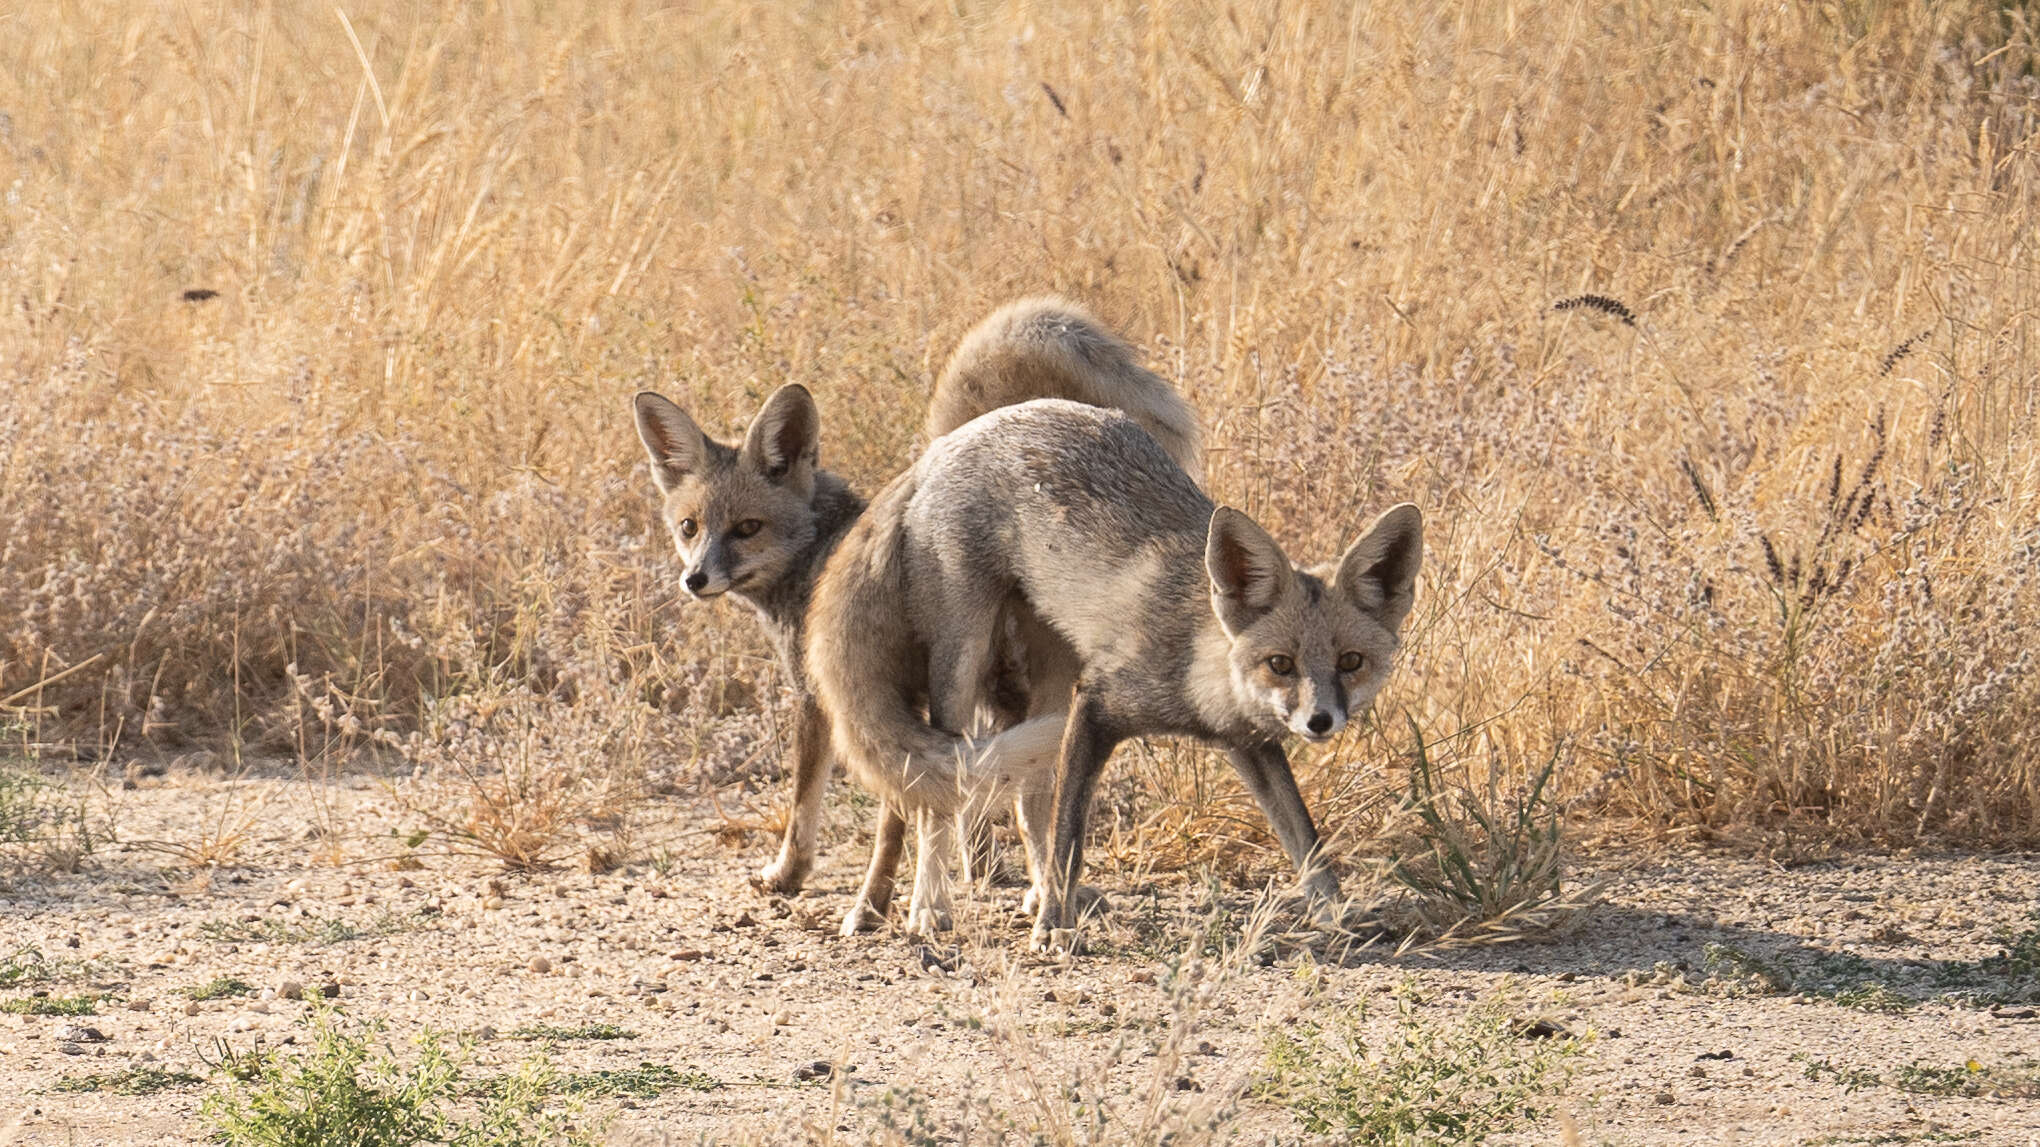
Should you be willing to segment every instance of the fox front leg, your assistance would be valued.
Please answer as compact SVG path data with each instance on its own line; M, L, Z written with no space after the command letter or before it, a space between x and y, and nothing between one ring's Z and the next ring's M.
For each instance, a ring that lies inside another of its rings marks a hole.
M1338 881L1324 861L1321 841L1294 778L1285 753L1279 744L1273 741L1231 749L1227 757L1275 831L1276 836L1298 872L1299 879L1321 921L1333 922L1340 894Z
M759 872L757 882L764 889L789 896L799 890L812 869L822 814L822 802L832 770L828 722L812 694L802 693L796 715L792 753L794 765L792 802L778 857Z

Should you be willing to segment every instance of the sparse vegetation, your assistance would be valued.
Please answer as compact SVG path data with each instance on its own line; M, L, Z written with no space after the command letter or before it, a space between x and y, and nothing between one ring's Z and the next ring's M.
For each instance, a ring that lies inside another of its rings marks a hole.
M62 956L52 958L33 945L23 945L0 960L0 988L26 984L39 984L76 980L103 973L106 969L97 962Z
M252 995L257 991L254 985L237 977L217 977L204 985L195 985L184 990L184 994L194 1001L208 1001Z
M590 1041L631 1040L639 1038L639 1033L605 1022L596 1022L573 1027L567 1027L549 1024L526 1025L513 1031L508 1038L532 1041Z
M88 994L77 996L32 996L0 1000L0 1012L28 1015L51 1016L84 1016L96 1014L98 1002L105 997Z
M199 1086L205 1082L202 1078L187 1072L170 1070L144 1065L132 1065L113 1072L63 1077L50 1088L58 1093L106 1093L125 1096L146 1096L168 1090Z
M1828 953L1800 961L1786 957L1766 959L1730 945L1708 944L1704 950L1704 963L1718 990L1732 994L1794 994L1827 1000L1842 1006L1893 1013L1904 1012L1925 999L1941 999L1974 1007L2040 1003L2040 966L2034 955L2040 951L2040 926L2000 931L2000 952L1976 961L1916 961L1917 976L1902 978L1850 953Z
M289 918L264 916L253 919L209 920L200 924L199 933L212 941L237 943L330 944L409 931L423 923L417 915L385 911L360 924L335 917L315 917Z
M219 1142L229 1147L405 1147L443 1143L460 1147L564 1147L598 1142L597 1133L584 1125L578 1100L551 1103L557 1075L542 1055L526 1060L513 1075L498 1078L471 1117L456 1107L463 1095L476 1090L466 1076L468 1047L450 1047L429 1030L416 1037L413 1061L402 1064L390 1048L379 1045L380 1027L352 1022L332 1008L316 1007L305 1018L309 1044L300 1052L225 1052L220 1069L232 1081L225 1090L208 1096L200 1111Z
M1308 1019L1270 1037L1268 1052L1270 1075L1262 1094L1290 1108L1309 1132L1336 1135L1342 1142L1388 1145L1472 1145L1527 1126L1543 1115L1565 1077L1567 1061L1581 1052L1586 1042L1579 1037L1526 1038L1504 1007L1490 1001L1453 1020L1425 1016L1414 990L1407 985L1398 993L1393 1016L1374 1024L1362 1005L1320 1021Z
M1848 1093L1883 1086L1910 1094L2023 1099L2040 1098L2040 1072L2031 1067L1987 1066L1975 1060L1953 1067L1914 1062L1900 1066L1887 1075L1867 1068L1838 1065L1825 1057L1817 1058L1801 1055L1806 1079L1835 1083Z
M555 1093L600 1098L654 1098L676 1088L699 1092L713 1091L723 1086L721 1082L699 1070L678 1071L666 1065L642 1062L635 1067L555 1074L548 1084ZM500 1078L481 1081L477 1087L478 1094L490 1094L505 1084Z

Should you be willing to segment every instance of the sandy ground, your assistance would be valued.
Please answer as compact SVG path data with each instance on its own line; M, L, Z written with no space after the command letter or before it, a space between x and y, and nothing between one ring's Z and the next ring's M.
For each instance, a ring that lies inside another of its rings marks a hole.
M2040 1099L1922 1095L1889 1082L1899 1067L1985 1065L2001 1080L2040 1067L2040 1023L2031 1008L1963 1006L1935 998L1895 1014L1786 994L1738 995L1706 978L1707 944L1798 967L1844 949L1904 995L1932 997L1927 960L1975 960L1997 951L1996 930L2030 924L2040 861L2023 857L1860 858L1795 868L1701 854L1589 857L1580 875L1608 881L1605 900L1562 936L1423 955L1339 951L1277 934L1257 958L1205 960L1196 987L1186 987L1184 948L1200 930L1223 944L1255 908L1256 894L1164 875L1132 886L1098 874L1114 905L1085 958L1062 963L1028 955L1017 887L969 891L954 940L934 948L895 933L843 940L833 932L859 871L858 812L839 793L821 869L799 898L767 898L746 880L771 845L762 833L732 844L707 802L677 799L648 812L647 860L606 874L503 875L479 859L440 854L413 871L390 868L391 832L409 830L381 781L238 780L178 770L116 795L121 840L190 841L205 824L260 823L240 863L197 876L158 847L107 846L78 875L13 875L0 884L0 954L32 946L73 978L0 988L0 997L107 993L91 1017L0 1016L1 1144L200 1143L202 1085L135 1097L54 1090L58 1082L139 1064L205 1073L221 1039L239 1047L301 1040L303 1001L255 996L190 1004L187 990L228 975L269 990L334 986L349 1015L384 1019L397 1042L423 1027L478 1036L476 1071L496 1072L543 1045L513 1035L531 1025L615 1024L633 1038L552 1042L553 1062L570 1071L666 1064L690 1081L653 1098L596 1100L617 1143L718 1141L838 1126L859 1142L887 1108L918 1099L938 1116L980 1101L1018 1111L1069 1083L1121 1097L1123 1112L1212 1108L1266 1073L1267 1034L1368 1001L1373 1024L1387 1024L1396 987L1411 983L1440 1022L1487 999L1594 1036L1557 1104L1588 1144L2040 1143ZM1307 1139L1286 1110L1248 1094L1228 1117L1242 1141ZM1872 1084L1807 1073L1818 1062L1880 1073ZM1559 1143L1565 1131L1550 1120L1514 1142ZM836 1080L812 1077L816 1060L844 1066ZM344 825L338 849L314 827Z

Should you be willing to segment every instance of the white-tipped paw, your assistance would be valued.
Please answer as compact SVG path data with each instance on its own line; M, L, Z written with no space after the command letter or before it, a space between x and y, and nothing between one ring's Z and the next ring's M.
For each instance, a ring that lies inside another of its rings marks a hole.
M1079 885L1074 896L1077 914L1081 918L1109 910L1109 901L1103 892L1093 886ZM1031 885L1023 898L1022 911L1025 915L1038 917L1043 891L1039 885Z
M789 896L800 890L811 867L805 857L799 858L782 854L780 857L760 870L753 879L753 883L762 890Z
M945 910L920 907L913 907L908 913L906 920L906 930L909 934L925 937L933 937L950 930L952 926L951 914Z
M1081 934L1075 928L1044 928L1037 924L1031 939L1031 946L1034 951L1045 955L1074 957L1083 954L1084 946Z
M884 913L875 910L867 903L860 901L846 914L839 930L841 936L848 938L863 932L875 930L883 923Z

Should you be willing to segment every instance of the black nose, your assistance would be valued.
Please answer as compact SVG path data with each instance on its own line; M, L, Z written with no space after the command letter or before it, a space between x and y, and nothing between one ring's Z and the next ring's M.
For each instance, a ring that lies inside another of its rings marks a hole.
M707 583L708 579L706 574L699 569L686 575L684 584L690 592L699 592Z
M1307 729L1314 734L1323 734L1331 728L1333 722L1330 714L1322 711L1312 714L1307 723Z

